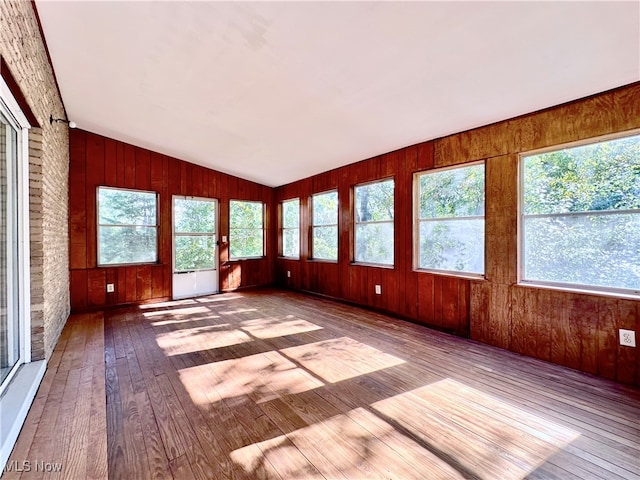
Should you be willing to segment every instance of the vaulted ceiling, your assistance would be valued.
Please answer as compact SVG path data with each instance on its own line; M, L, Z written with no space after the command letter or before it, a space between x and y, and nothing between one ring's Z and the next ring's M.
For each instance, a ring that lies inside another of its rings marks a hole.
M37 0L37 7L69 118L77 123L78 127L273 187L402 147L541 109L640 80L640 2L254 2L62 2Z

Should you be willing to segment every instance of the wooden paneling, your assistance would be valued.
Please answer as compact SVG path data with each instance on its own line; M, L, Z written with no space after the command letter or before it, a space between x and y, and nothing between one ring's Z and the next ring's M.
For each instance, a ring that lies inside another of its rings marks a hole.
M111 139L73 128L70 132L70 179L69 200L70 204L69 227L70 235L71 307L74 312L101 308L105 306L141 302L171 297L172 240L171 235L171 199L174 194L215 198L220 200L220 235L228 235L228 202L231 198L266 202L268 215L265 221L267 257L263 259L229 262L227 244L220 247L221 272L220 277L220 289L226 290L255 285L265 285L273 283L274 236L270 230L276 221L270 219L274 193L272 189ZM158 263L153 265L127 266L103 268L97 267L96 189L100 185L156 191L159 195L159 211ZM115 283L115 292L106 294L106 283Z
M640 305L637 301L517 286L518 153L628 130L640 127L640 82L616 90L517 118L404 148L287 185L276 189L276 202L299 196L302 207L302 231L301 260L276 259L277 283L289 288L313 291L389 312L399 316L520 353L628 383L640 384L640 356L637 349L618 346L618 328L639 329L638 313ZM412 185L414 172L484 160L486 169L485 281L477 281L413 271L413 206ZM352 264L352 220L351 189L358 183L390 177L395 179L395 266L391 270ZM326 267L308 260L310 253L306 232L309 224L307 202L310 195L335 187L339 193L339 262ZM383 285L382 296L373 294L375 283ZM286 278L286 270L292 271L292 278Z

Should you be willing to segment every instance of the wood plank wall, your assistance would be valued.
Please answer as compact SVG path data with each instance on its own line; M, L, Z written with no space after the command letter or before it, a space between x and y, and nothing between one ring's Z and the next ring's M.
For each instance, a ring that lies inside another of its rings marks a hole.
M640 334L640 301L543 289L517 286L518 154L531 150L633 129L640 128L640 82L619 89L546 110L406 148L311 177L276 189L276 202L299 197L303 214L301 221L301 260L276 259L276 279L279 284L293 289L314 292L382 310L419 322L473 338L479 341L626 383L640 385L640 349L618 346L618 328L634 329ZM479 281L412 271L412 180L414 172L479 160L486 161L486 280ZM394 176L396 209L395 232L395 266L392 270L351 264L352 224L352 187L359 183ZM309 196L330 189L337 189L339 196L339 261L334 263L309 260ZM375 284L382 285L382 295L374 295Z
M172 272L171 200L173 194L219 199L219 237L229 234L229 199L264 201L268 212L265 225L267 229L266 242L267 256L263 259L229 261L228 244L220 245L220 289L231 290L247 286L273 284L273 262L275 247L270 230L274 222L269 216L272 212L274 189L85 131L74 129L70 131L70 177L69 182L70 226L71 309L75 312L98 309L106 306L166 299L171 297ZM158 264L120 267L97 267L96 208L96 190L98 186L107 186L155 191L159 193L160 220L159 233L159 259ZM115 283L115 293L106 293L106 283Z

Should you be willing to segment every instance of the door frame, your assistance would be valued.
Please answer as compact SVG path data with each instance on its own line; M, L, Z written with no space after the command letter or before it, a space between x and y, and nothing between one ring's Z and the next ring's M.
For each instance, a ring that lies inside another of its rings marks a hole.
M175 213L174 208L176 199L201 201L213 203L215 207L214 238L214 268L212 269L215 273L216 278L215 283L215 290L208 294L215 294L220 292L220 272L219 268L220 262L219 248L220 244L219 239L220 217L220 202L219 198L173 194L171 198L171 239L172 247L171 280L171 294L172 300L177 300L189 298L194 298L190 295L176 297L174 290L174 283L176 251ZM212 271L208 269L197 270L198 271Z

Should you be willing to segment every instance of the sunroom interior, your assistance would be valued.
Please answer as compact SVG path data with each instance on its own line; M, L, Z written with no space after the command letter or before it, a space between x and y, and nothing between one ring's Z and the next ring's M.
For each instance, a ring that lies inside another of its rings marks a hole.
M2 478L297 478L636 478L640 469L640 355L637 348L640 312L640 4L633 2L63 2L10 0L0 3L0 457Z

